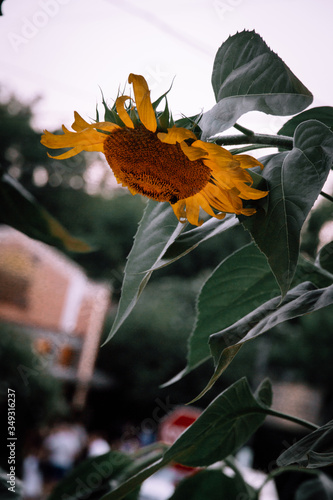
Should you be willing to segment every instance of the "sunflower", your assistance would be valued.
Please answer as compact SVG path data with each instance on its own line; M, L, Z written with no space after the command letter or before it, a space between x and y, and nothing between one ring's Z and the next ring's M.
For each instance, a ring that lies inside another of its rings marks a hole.
M157 201L170 203L179 221L183 222L188 221L194 225L200 225L199 216L200 208L211 216L221 219L228 213L251 215L256 212L254 208L244 208L242 200L256 200L266 196L267 192L252 188L253 181L246 169L257 166L263 167L257 160L248 155L233 155L227 150L213 143L201 141L192 129L175 126L169 114L167 104L164 112L156 112L157 105L165 95L152 105L148 84L143 76L130 74L127 82L133 85L134 99L126 95L119 96L111 110L107 108L103 99L106 112L105 121L89 124L76 111L72 131L63 126L63 134L53 134L45 130L41 140L42 144L51 149L72 148L59 156L51 157L61 160L69 158L83 151L97 151L103 153L116 178L117 182L128 188L132 194L140 194ZM124 104L130 100L130 105Z

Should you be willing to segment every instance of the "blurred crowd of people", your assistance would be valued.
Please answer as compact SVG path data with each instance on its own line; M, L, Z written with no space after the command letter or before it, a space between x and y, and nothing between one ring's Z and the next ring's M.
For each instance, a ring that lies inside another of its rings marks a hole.
M106 438L99 432L94 432L88 433L84 427L78 423L71 423L64 421L60 421L49 428L31 436L27 446L27 450L23 462L22 479L24 500L43 500L47 497L59 480L61 480L70 470L83 460L90 457L101 455L108 452L111 448Z

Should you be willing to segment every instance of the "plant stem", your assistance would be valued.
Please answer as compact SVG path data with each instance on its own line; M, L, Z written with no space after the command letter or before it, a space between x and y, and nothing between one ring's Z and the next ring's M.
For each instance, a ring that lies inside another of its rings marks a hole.
M244 134L248 136L250 136L254 135L254 131L251 130L243 126L236 123L234 124L234 128L238 130Z
M239 483L242 483L244 490L247 490L247 493L249 497L249 500L251 500L249 486L246 482L243 476L243 475L236 465L235 460L232 456L228 456L228 457L224 459L224 463L233 470L237 479Z
M271 409L265 409L265 414L273 416L287 420L305 427L313 431L317 430L319 427L317 425L300 418L291 415L285 414L276 410L274 410L270 408Z
M283 467L275 469L268 474L263 483L256 491L259 494L267 483L272 480L277 476L285 472L302 472L304 473L318 476L319 472L320 471L308 469L302 469L298 466L285 466L287 467Z
M241 148L230 149L229 151L233 154L242 154L248 151L259 149L268 148L272 147L270 145L266 145L260 144L261 145L251 144L253 145L245 146Z
M246 134L242 133L243 134L231 135L225 135L217 137L214 140L215 143L221 145L227 145L250 144L263 144L268 145L274 147L281 147L290 150L293 148L293 138L285 136L251 133Z
M323 197L332 202L333 202L333 197L322 191L320 193Z

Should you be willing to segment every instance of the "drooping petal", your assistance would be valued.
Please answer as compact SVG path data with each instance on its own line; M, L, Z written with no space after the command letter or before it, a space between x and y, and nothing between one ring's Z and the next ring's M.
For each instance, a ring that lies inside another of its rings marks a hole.
M173 204L171 204L171 206L176 216L180 222L186 222L186 213L185 208L186 210L186 204L185 200L181 200Z
M251 187L245 184L242 185L238 185L240 192L239 197L245 200L255 200L260 199L268 195L268 191L262 191Z
M230 213L237 213L241 210L243 205L241 200L238 196L234 194L232 190L227 190L220 187L214 184L210 183L204 190L204 195L207 200L212 207L216 210L221 212Z
M199 200L198 197L194 196L187 199L186 200L186 217L189 222L194 225L199 225L199 226L204 222L201 220L199 220L200 208Z
M136 75L131 73L128 78L128 82L133 84L134 95L135 99L136 106L138 113L140 119L145 128L152 132L155 132L157 128L157 123L155 114L150 98L150 92L146 80L140 75Z
M190 146L184 141L180 143L180 146L183 152L191 161L195 161L204 158L208 153L201 149L201 148Z
M53 156L48 153L47 154L50 158L54 159L61 160L67 159L76 155L82 152L82 151L91 152L103 152L103 144L97 144L99 145L85 146L83 150L83 148L79 146L75 147L64 153L59 155Z
M69 158L83 151L92 152L90 151L103 152L103 144L108 135L102 131L111 132L118 128L118 125L107 122L98 122L93 124L89 124L77 113L75 113L75 120L73 124L74 132L70 131L64 126L62 126L63 134L53 134L46 130L44 132L41 138L41 143L48 148L53 149L72 148L72 149L58 156L50 156L60 160Z
M229 151L222 147L214 143L210 143L199 140L196 140L192 145L195 147L199 147L208 152L210 157L213 158L216 156L223 158L228 159L231 161L233 160L233 156Z
M127 96L123 95L123 96L118 97L116 101L116 109L118 114L120 118L124 124L126 126L133 129L134 125L124 106L124 103L131 97Z
M262 170L264 167L261 162L260 162L255 158L249 155L245 155L241 154L243 155L234 155L233 158L238 161L239 161L239 166L244 169L251 168L252 168L259 165Z
M188 139L191 139L196 140L196 138L195 134L191 131L187 129L179 127L179 128L175 126L167 129L167 133L162 133L162 132L157 134L158 138L163 142L169 144L173 144L180 143Z
M101 122L89 123L82 118L76 111L74 111L74 115L75 119L72 125L72 129L76 132L78 132L82 131L86 129L91 129L102 130L108 132L108 131L112 131L119 126L115 124L110 122Z
M72 125L72 129L77 132L86 129L84 128L89 128L89 126L90 124L83 119L76 110L75 112L74 110L74 121Z
M205 212L209 215L221 220L222 219L224 218L226 214L224 213L220 213L216 214L213 210L209 202L209 196L207 196L205 188L202 192L195 195L198 198L200 205Z

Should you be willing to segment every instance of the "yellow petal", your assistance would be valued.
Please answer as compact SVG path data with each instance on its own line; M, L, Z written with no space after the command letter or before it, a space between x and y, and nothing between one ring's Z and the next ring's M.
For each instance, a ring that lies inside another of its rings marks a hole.
M185 200L181 200L171 205L175 214L179 221L183 223L186 222L186 214L185 210L186 206Z
M229 151L222 147L218 145L213 143L208 143L200 140L196 140L191 146L198 147L208 152L210 158L215 159L216 156L222 160L234 161L233 160L233 156Z
M221 213L217 214L213 211L211 206L209 202L209 198L206 194L206 190L204 189L199 193L194 196L198 197L199 203L203 210L208 214L218 219L222 219L225 217L225 213Z
M181 148L183 152L189 159L189 160L194 161L201 159L207 155L207 152L204 151L200 148L193 147L188 145L183 141L180 145Z
M78 132L79 131L84 130L84 129L89 127L90 124L83 119L79 114L78 112L74 111L74 117L75 119L72 125L72 129Z
M185 199L186 203L186 217L189 222L193 225L197 225L198 226L202 225L203 221L199 219L200 207L198 197L194 196L189 198Z
M195 134L191 131L187 129L179 127L174 126L174 127L167 129L167 133L158 133L157 135L160 140L164 143L171 144L181 143L181 142L186 140L187 139L192 139L196 140L196 138Z
M259 165L262 170L264 167L261 162L260 162L255 158L249 155L234 155L233 158L238 161L239 161L239 166L244 169L254 167Z
M48 156L61 160L69 158L83 151L92 151L103 152L103 145L107 135L99 130L112 131L120 126L108 122L99 122L92 124L88 124L79 114L75 112L75 120L73 124L73 128L75 132L70 131L64 126L62 126L63 134L54 134L45 130L41 138L41 143L48 148L53 149L72 148L72 149L58 156Z
M72 129L77 132L79 132L86 129L95 129L107 131L111 131L115 129L115 128L119 128L119 126L111 122L96 122L91 124L86 121L75 111L74 110L74 114L75 120L72 125Z
M233 190L224 189L217 185L210 183L205 187L202 193L212 207L219 211L227 213L239 213L243 206L241 199L237 195Z
M124 95L117 98L116 103L116 109L119 116L122 121L126 127L134 129L134 125L124 106L124 104L130 97Z
M136 75L131 73L128 78L128 82L133 84L133 87L136 105L137 110L141 121L145 128L151 131L151 132L155 132L157 128L157 123L155 114L150 98L150 92L146 80L140 75Z
M64 153L59 155L53 156L48 153L47 154L49 157L54 159L61 160L69 158L74 156L82 152L82 151L91 152L102 152L104 151L103 146L103 142L102 144L98 144L90 146L85 146L84 148L79 146L75 147Z
M64 134L53 134L45 130L43 135L41 139L41 143L45 146L52 149L56 149L69 147L82 146L84 150L86 146L90 146L96 144L103 143L107 136L103 133L92 129L86 129L82 131L78 132L73 132L69 131L66 127L63 127Z
M47 152L48 157L53 159L62 160L67 159L76 155L82 152L84 150L80 147L75 147L64 153L59 155L53 156L51 155Z
M243 184L240 188L240 195L239 193L240 198L247 200L253 200L260 199L268 195L268 191L262 191Z

